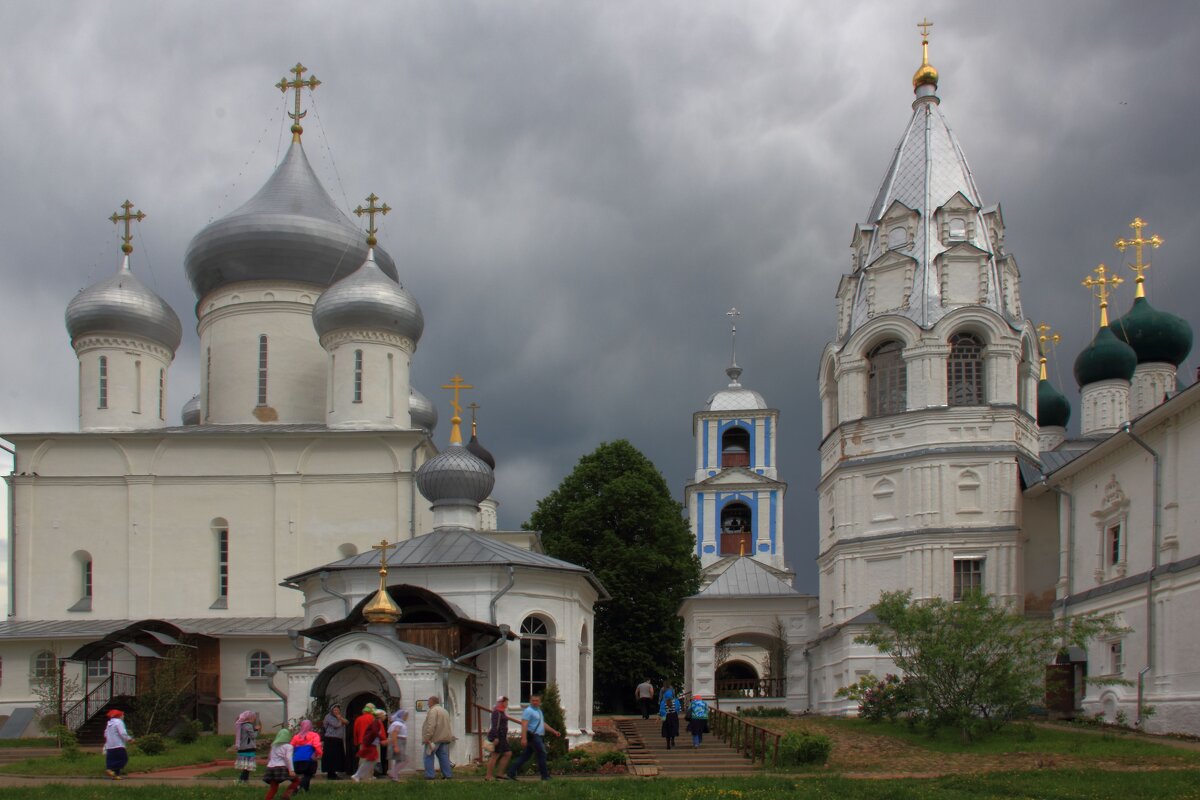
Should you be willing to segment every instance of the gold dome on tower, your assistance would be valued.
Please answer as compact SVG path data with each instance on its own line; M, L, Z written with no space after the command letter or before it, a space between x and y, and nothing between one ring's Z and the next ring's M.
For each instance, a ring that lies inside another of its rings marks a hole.
M916 26L921 29L923 54L922 63L913 76L913 84L914 90L923 85L930 85L936 88L939 78L938 71L928 62L928 33L933 24L926 19Z

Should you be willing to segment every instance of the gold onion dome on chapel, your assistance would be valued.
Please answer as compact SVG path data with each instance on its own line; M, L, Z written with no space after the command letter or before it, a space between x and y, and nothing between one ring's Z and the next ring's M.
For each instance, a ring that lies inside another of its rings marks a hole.
M394 623L399 621L402 616L402 611L391 597L386 585L388 549L393 546L385 539L378 545L372 545L372 549L380 551L379 587L374 596L363 609L363 616L370 623Z
M928 38L929 28L934 25L926 19L916 26L921 29L923 54L922 55L922 64L913 75L913 84L914 90L923 85L930 85L936 88L939 78L938 71L928 61Z

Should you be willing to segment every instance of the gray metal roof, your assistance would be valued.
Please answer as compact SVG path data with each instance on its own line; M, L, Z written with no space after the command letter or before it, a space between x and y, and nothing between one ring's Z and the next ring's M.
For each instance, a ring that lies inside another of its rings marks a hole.
M313 308L313 325L319 337L337 330L356 329L383 330L408 338L415 344L419 341L424 327L423 314L414 296L379 268L371 247L366 260L359 268L321 294Z
M66 326L72 341L87 334L104 333L136 336L162 345L174 352L181 341L182 329L178 316L166 302L137 279L129 269L129 257L125 254L117 274L79 292L68 304L65 315Z
M201 421L201 399L199 394L195 394L184 405L181 410L181 421L184 426L192 426L199 425Z
M422 535L400 543L388 553L388 568L419 567L423 568L444 567L508 565L538 569L570 572L585 575L605 600L608 594L595 576L585 568L553 557L514 546L478 532L464 529L448 529ZM307 570L285 579L284 584L291 584L305 577L325 571L356 569L378 570L382 551L372 550Z
M198 299L217 288L240 281L267 280L297 281L328 287L356 270L367 259L366 235L337 207L314 174L300 143L295 141L268 181L247 203L223 218L208 225L193 238L185 256L186 272ZM394 279L398 275L392 258L378 247L375 257L381 270Z
M768 407L764 399L760 393L743 387L740 382L740 377L742 369L735 364L725 369L730 381L727 387L712 394L707 401L706 408L710 411L743 410L762 410Z
M1043 467L1042 472L1048 475L1073 461L1088 452L1101 442L1105 437L1097 438L1066 440L1054 449L1040 452L1039 457Z
M121 619L73 619L69 620L21 620L0 622L0 639L28 639L101 637L138 624L139 620ZM206 618L162 619L186 632L212 636L286 636L289 629L297 629L303 625L303 617L214 617Z
M795 596L800 594L797 590L774 575L769 569L751 557L743 557L738 559L710 584L694 597L744 597Z

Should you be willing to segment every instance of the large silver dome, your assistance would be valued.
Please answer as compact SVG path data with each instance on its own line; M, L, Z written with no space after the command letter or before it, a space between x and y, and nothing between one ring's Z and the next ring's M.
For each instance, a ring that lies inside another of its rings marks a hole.
M755 391L743 387L740 383L741 368L734 365L725 370L730 379L730 384L724 389L717 391L708 398L706 410L713 411L758 410L769 408L762 395Z
M312 313L314 327L320 337L335 330L356 329L386 330L411 339L415 345L419 341L424 325L423 315L414 297L395 280L384 273L375 261L373 247L360 268L322 293L315 304Z
M79 292L69 303L65 315L66 326L72 342L83 335L102 332L135 336L163 345L174 353L181 341L182 328L179 318L167 303L138 280L129 269L127 255L116 275Z
M199 394L196 394L183 405L181 412L181 418L183 426L199 425L201 421L201 399Z
M477 505L490 495L495 479L492 470L482 461L461 445L451 445L436 456L427 461L418 469L416 477L418 487L424 497L435 505L456 503Z
M424 429L428 434L432 435L436 428L439 418L438 411L432 402L422 393L410 386L410 395L409 406L411 422L414 427Z
M366 258L368 249L361 231L338 209L315 175L299 142L293 142L285 157L265 185L243 206L204 228L192 239L185 257L186 272L198 299L219 287L241 281L268 280L297 281L327 287L352 273ZM376 261L384 272L394 278L398 275L393 261L385 251L377 250Z

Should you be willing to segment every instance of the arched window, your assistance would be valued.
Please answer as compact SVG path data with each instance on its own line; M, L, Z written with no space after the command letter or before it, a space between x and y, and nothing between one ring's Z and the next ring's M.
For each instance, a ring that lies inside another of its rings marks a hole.
M965 221L961 218L955 218L950 220L948 228L949 238L953 240L962 240L966 238L967 230Z
M259 337L258 381L257 406L267 406L267 377L268 355L268 336L264 334Z
M731 555L735 556L753 554L753 533L752 514L750 508L746 504L739 502L733 502L724 506L721 511L721 518L720 549L721 555Z
M977 336L967 333L957 333L950 338L950 352L947 365L948 404L952 406L976 406L984 404L984 384L983 343Z
M108 359L104 356L100 356L98 365L99 371L99 384L98 409L108 409Z
M271 656L265 651L261 650L257 650L250 653L248 661L248 678L264 678L268 677L266 669L271 662Z
M881 478L872 488L872 505L871 522L882 522L896 519L895 506L895 492L896 486L894 482L887 478Z
M38 680L54 679L57 667L55 655L50 651L44 650L36 653L32 660L31 674L33 679Z
M552 632L547 621L537 616L529 616L521 623L520 658L520 701L525 704L533 694L542 694L551 680L550 643Z
M363 377L363 351L360 349L354 351L353 403L362 403Z
M211 391L212 369L212 356L211 347L206 348L206 356L203 404L204 419L207 423L210 417Z
M722 451L721 464L722 468L737 467L750 467L750 434L746 429L739 427L731 427L722 434Z
M907 378L906 373L906 365L903 359L903 344L894 340L889 340L875 347L868 355L869 366L868 379L868 416L876 416L906 411Z
M903 248L908 245L909 241L908 231L904 225L895 225L889 229L887 236L888 249L896 249Z

